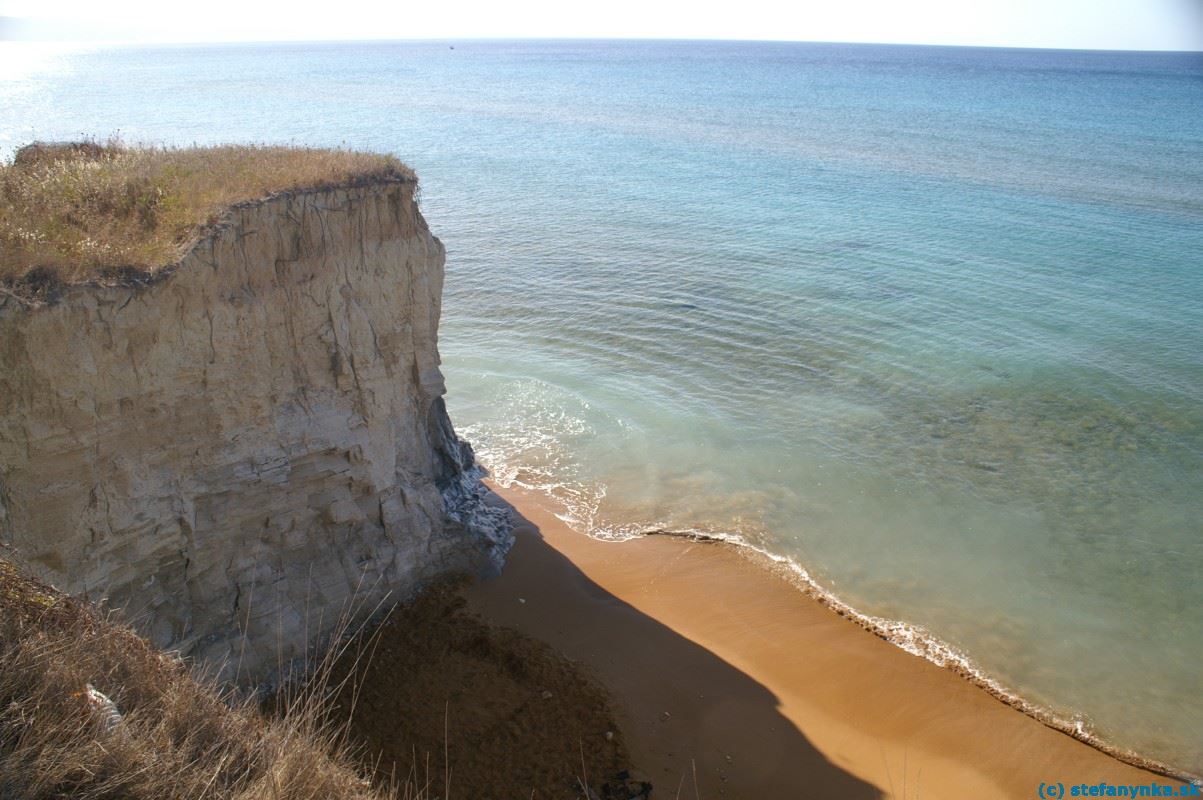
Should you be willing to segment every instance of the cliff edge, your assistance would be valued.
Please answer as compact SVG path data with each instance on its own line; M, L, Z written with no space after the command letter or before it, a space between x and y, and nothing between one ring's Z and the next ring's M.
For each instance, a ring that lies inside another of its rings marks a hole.
M469 446L456 437L444 405L437 341L445 252L414 204L415 180L395 177L330 188L291 192L235 206L173 266L133 285L69 285L49 304L32 306L13 296L0 297L0 540L45 579L70 592L120 608L156 645L229 667L253 679L298 656L351 605L369 610L386 595L399 601L442 572L498 570L512 541L506 514L490 506Z

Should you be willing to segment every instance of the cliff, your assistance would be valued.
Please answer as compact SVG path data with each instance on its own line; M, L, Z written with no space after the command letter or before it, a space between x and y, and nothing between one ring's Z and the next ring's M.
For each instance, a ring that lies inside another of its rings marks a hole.
M136 285L67 286L56 302L36 307L0 297L0 540L43 577L67 591L119 607L155 644L212 662L241 663L241 675L255 677L298 655L352 603L368 610L387 595L400 600L439 573L498 569L511 541L505 515L490 508L468 445L456 438L445 409L437 343L445 250L415 207L413 180L394 179L288 194L237 206L177 264Z

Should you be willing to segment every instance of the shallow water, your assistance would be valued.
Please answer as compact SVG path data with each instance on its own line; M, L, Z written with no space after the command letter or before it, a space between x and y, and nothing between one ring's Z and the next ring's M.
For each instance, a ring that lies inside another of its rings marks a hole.
M422 175L424 212L449 249L442 341L453 418L500 480L547 490L581 531L618 536L653 527L730 533L798 563L818 584L865 613L904 622L936 635L1001 685L1120 746L1203 773L1203 189L1203 58L1196 54L1125 54L803 44L462 42L411 44L225 46L68 51L0 44L0 147L85 133L173 143L256 140L369 147L397 152Z

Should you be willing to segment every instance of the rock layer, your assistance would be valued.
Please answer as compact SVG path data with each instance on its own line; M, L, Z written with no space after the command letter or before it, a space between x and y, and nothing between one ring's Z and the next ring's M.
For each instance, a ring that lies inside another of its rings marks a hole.
M71 286L55 304L29 308L10 298L0 309L0 543L60 588L120 608L157 644L237 669L238 676L254 678L304 653L308 644L350 609L369 610L386 597L403 598L439 573L498 569L511 541L505 515L488 506L470 447L456 437L445 410L437 342L445 251L415 207L413 182L395 181L278 196L236 207L178 263L143 286Z

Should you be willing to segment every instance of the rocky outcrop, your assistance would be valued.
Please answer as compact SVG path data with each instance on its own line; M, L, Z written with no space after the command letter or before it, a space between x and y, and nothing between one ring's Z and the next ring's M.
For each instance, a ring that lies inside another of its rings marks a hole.
M439 573L498 569L511 541L505 514L488 504L469 446L456 437L446 413L436 344L445 252L415 207L413 181L391 180L364 185L286 195L237 207L177 265L142 285L69 287L54 304L31 308L11 298L0 307L0 540L36 571L65 590L118 607L157 644L211 661L238 664L241 676L255 677L303 653L306 644L349 608L370 609L387 595L399 600Z

